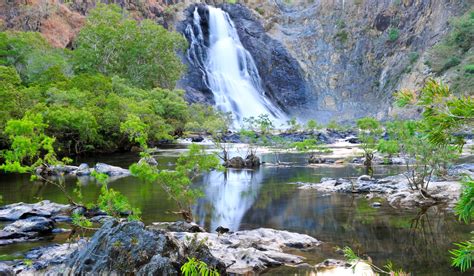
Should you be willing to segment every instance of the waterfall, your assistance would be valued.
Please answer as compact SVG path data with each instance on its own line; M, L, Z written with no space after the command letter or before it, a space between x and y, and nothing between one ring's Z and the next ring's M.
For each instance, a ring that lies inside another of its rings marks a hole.
M193 14L193 26L187 25L186 32L190 41L190 47L188 54L189 61L203 72L204 83L212 91L217 108L224 112L230 112L234 120L234 127L240 126L246 117L256 117L263 114L268 114L269 118L273 121L275 126L279 126L286 121L286 115L266 97L256 65L250 53L243 47L233 23L228 14L219 8L208 6L209 17L208 28L208 39L207 42L202 27L202 20L196 7Z

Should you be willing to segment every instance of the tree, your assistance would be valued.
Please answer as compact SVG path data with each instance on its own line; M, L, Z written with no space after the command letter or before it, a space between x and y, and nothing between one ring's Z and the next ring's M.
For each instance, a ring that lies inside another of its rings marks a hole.
M379 143L379 147L383 152L393 154L395 149L405 161L406 171L405 175L411 188L420 191L423 196L429 197L428 190L428 186L434 173L443 174L452 160L457 156L455 148L451 145L447 145L442 147L431 143L427 135L428 130L422 121L406 120L408 121L394 121L387 124L386 130L390 140L383 143Z
M402 90L396 94L397 102L398 106L405 106L410 105L422 108L422 121L425 127L427 142L428 142L440 148L448 148L454 146L460 151L464 144L462 137L453 135L458 131L472 127L474 123L474 101L472 96L455 96L449 91L449 87L432 79L427 82L422 90L418 93L408 90ZM474 257L474 237L469 241L462 242L455 244L458 249L451 250L452 260L452 266L459 268L462 272L471 268ZM461 197L456 206L455 210L461 221L469 222L472 216L474 204L474 184L471 178L463 181L464 188L462 192Z
M365 161L364 159L364 164L366 168L366 173L372 176L373 174L373 168L372 161L377 148L377 145L379 138L383 131L379 123L376 119L367 117L357 120L357 126L359 129L359 138L361 142L361 146L364 153Z
M174 200L178 206L179 210L177 213L181 214L184 219L189 222L193 222L192 206L197 198L201 197L202 193L199 189L192 187L192 183L195 178L203 172L207 172L211 170L220 168L219 159L213 154L206 154L203 147L195 144L193 144L189 147L189 151L181 155L178 159L174 170L158 170L158 168L145 162L134 164L130 167L131 173L148 182L156 182L163 188L170 198Z
M140 22L130 19L129 14L116 5L110 5L98 4L96 8L90 11L85 25L80 31L76 41L76 48L74 52L75 67L78 72L99 72L108 76L116 75L129 80L133 85L144 88L160 87L165 88L174 88L176 82L184 71L184 67L175 51L184 51L187 45L186 41L180 34L168 31L161 26L150 20L144 20Z

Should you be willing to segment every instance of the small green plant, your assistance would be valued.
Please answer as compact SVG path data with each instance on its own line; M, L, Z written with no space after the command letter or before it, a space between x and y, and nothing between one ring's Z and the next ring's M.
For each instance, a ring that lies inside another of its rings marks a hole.
M342 30L338 31L335 35L335 39L339 40L341 43L345 43L347 42L349 37L349 33L345 30Z
M181 266L181 273L185 276L218 276L220 275L218 271L214 268L210 268L206 263L193 257L194 258L188 258L187 262Z
M300 125L295 117L292 117L291 119L287 121L288 129L289 132L292 133L297 132L301 129L301 125Z
M394 42L397 40L398 40L400 33L398 29L396 28L389 28L388 33L388 37L389 41Z
M415 63L418 59L419 57L419 53L417 52L410 52L409 55L409 60L410 64L411 64Z
M380 137L383 131L380 124L376 119L367 117L357 120L357 125L359 129L359 138L361 142L361 147L364 152L364 158L365 156L364 164L366 168L366 173L372 176L373 174L373 169L372 162L375 153L377 149L377 145Z
M263 16L265 14L265 10L264 9L260 7L256 7L255 10L256 11L258 11L256 12Z
M313 132L316 130L319 130L323 128L323 125L319 124L313 119L309 120L306 124L305 129L306 127L306 130Z
M470 65L466 65L464 68L464 70L467 72L465 73L474 74L474 64L468 64Z

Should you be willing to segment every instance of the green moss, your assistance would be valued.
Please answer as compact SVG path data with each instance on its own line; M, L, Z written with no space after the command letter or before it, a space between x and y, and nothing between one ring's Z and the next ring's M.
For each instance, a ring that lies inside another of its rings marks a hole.
M393 42L397 40L398 40L400 34L398 29L396 28L389 28L388 33L388 37L389 41Z
M339 31L335 34L335 38L341 42L342 43L346 43L348 41L348 37L349 35L347 31L345 30L340 30L342 31Z

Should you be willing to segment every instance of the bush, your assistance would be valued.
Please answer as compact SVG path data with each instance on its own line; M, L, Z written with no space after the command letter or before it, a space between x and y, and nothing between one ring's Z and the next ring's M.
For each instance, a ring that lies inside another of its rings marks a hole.
M474 74L474 64L468 64L470 65L466 65L464 68L464 69L467 73Z

